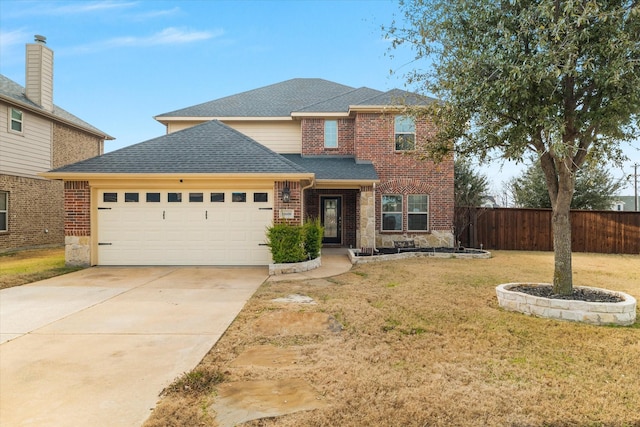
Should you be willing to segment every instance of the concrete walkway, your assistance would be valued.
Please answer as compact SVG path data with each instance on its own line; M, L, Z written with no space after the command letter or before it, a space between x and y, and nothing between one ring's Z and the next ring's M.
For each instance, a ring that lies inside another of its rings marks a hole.
M163 267L95 267L43 281L0 291L0 426L77 427L87 426L132 427L142 425L158 401L160 391L183 373L192 370L213 346L268 275L267 268ZM352 268L345 249L323 249L321 268L309 272L271 277L271 281L315 279L342 274Z
M321 266L316 269L300 273L296 273L270 276L268 280L272 282L291 280L303 280L325 278L334 276L348 272L353 267L349 259L346 248L323 248L321 255Z
M0 291L0 426L54 426L58 427L73 426L140 426L147 418L157 402L160 391L183 373L192 370L213 346L248 300L268 276L267 268L163 267L122 268L118 267L95 267L47 280Z

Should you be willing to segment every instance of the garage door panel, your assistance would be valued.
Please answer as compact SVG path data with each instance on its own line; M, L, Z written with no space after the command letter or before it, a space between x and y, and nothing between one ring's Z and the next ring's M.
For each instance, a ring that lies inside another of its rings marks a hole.
M272 224L272 192L268 193L268 203L254 203L252 191L246 191L246 202L232 202L232 190L202 190L202 202L189 202L189 193L182 190L152 191L160 194L160 202L146 202L145 194L146 190L126 190L140 194L138 203L124 202L124 190L106 190L99 193L98 230L98 240L105 245L98 245L98 263L104 265L265 265L272 261L268 247L264 246L267 227ZM117 202L104 203L102 196L105 192L118 193ZM225 202L210 202L209 193L225 193ZM182 202L168 202L169 192L182 192Z

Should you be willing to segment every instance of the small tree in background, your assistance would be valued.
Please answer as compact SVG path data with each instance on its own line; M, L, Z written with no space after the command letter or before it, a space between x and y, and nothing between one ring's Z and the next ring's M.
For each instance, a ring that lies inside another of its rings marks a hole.
M476 207L481 206L483 199L488 193L488 178L483 174L474 170L469 162L461 158L457 158L454 163L454 185L455 207Z
M571 209L594 210L609 210L613 200L623 185L623 182L615 180L606 169L586 165L576 173L575 182L575 191L571 203ZM527 208L551 208L552 206L547 189L544 174L538 162L534 163L520 174L507 183L507 189L511 194L517 206Z

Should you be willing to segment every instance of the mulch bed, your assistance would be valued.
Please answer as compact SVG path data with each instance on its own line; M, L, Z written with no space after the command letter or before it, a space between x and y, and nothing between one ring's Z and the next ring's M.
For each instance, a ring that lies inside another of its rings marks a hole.
M361 252L355 254L355 256L367 256L386 255L410 252L421 252L444 253L459 253L482 254L486 252L480 250L464 248L435 247L428 248L426 247L423 248L378 248L374 251L370 248L365 248L361 249Z
M508 290L525 293L529 295L553 299L572 300L591 302L599 302L614 303L623 302L624 298L610 293L591 289L578 288L574 288L572 295L561 295L553 293L553 287L549 285L537 285L535 286L523 285L512 287Z

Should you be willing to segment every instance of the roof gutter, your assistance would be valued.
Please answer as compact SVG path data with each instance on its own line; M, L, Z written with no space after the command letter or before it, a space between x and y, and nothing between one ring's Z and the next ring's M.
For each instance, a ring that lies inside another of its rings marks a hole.
M23 109L27 110L31 112L54 120L99 137L105 140L113 140L116 138L103 132L96 132L96 131L71 122L52 113L11 97L9 97L0 94L0 100L8 103L16 105Z

